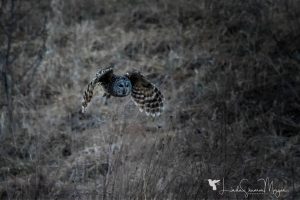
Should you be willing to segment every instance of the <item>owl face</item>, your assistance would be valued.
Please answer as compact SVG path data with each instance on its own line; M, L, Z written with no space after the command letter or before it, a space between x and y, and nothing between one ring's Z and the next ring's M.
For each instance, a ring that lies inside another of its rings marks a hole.
M129 95L132 89L132 85L130 80L126 77L119 77L118 80L117 78L113 84L113 88L112 89L115 96L121 97Z

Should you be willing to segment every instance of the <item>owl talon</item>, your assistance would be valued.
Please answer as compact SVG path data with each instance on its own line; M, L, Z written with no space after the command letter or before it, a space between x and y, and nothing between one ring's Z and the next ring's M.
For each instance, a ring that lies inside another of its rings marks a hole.
M108 105L108 101L107 100L112 96L110 94L106 93L103 94L104 100L104 105L108 106L106 105Z
M107 98L105 98L104 101L104 105L107 106L108 104Z
M83 115L86 111L86 107L82 106L81 112Z

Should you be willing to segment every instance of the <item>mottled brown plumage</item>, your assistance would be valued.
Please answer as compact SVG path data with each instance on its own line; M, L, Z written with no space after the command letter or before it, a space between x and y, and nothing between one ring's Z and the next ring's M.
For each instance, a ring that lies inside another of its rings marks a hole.
M131 96L136 105L139 106L141 112L145 111L146 114L155 115L153 116L158 115L163 111L163 96L159 90L142 75L138 72L134 71L134 72L127 73L126 76L128 77L132 84Z

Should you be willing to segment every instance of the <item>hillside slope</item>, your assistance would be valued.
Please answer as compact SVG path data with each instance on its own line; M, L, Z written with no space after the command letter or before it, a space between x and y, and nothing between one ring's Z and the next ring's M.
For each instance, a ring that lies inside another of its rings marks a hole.
M260 187L256 179L269 177L277 187L283 187L289 191L280 195L285 199L296 199L300 197L299 179L300 143L299 139L300 107L299 102L300 22L299 1L289 1L204 1L189 0L146 1L134 0L123 1L67 0L42 1L35 3L28 1L2 1L1 6L1 71L1 105L0 190L0 199L197 199L244 198L243 194L219 193L212 191L206 179L225 179L228 185L237 185L241 179L248 178L250 187ZM140 112L130 98L110 98L105 105L99 86L84 116L79 113L83 91L98 69L111 63L115 65L116 74L122 74L133 68L139 70L161 89L165 97L165 111L161 117L153 119ZM265 193L260 199L274 198L273 193Z

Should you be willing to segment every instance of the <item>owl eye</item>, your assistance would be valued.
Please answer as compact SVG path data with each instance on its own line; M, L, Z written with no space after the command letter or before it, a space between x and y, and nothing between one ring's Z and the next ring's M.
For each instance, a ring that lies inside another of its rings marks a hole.
M123 87L125 86L121 83L117 85L119 86L117 87Z

